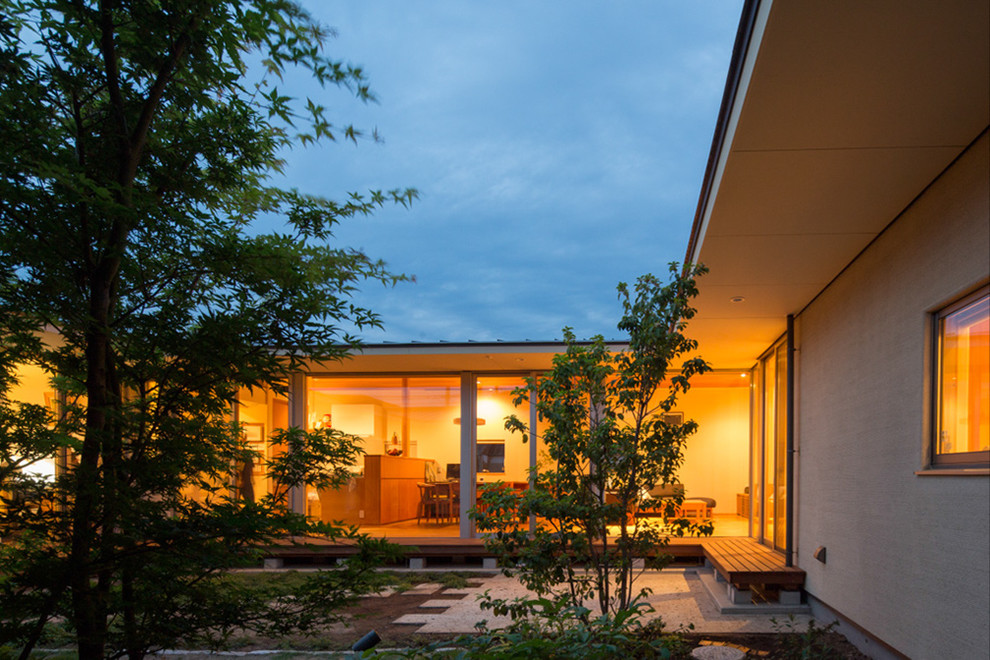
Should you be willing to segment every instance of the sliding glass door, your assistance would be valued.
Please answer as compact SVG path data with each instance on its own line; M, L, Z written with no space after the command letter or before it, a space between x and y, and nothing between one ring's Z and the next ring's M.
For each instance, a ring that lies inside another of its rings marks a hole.
M359 437L364 452L349 469L351 478L339 488L318 490L310 487L305 493L306 513L314 519L351 523L370 535L392 537L473 535L473 525L464 513L474 505L479 490L487 484L502 482L513 489L527 489L532 446L505 429L505 418L512 414L530 423L530 404L513 405L513 390L525 384L523 375L465 373L456 375L307 375L305 382L305 422L308 429L328 427Z
M461 466L458 438L459 434L461 390L459 377L442 375L404 376L309 376L306 381L306 421L309 428L317 429L326 426L360 438L364 452L349 469L352 476L346 484L334 490L307 489L307 514L324 522L339 521L360 526L363 532L383 536L433 535L440 536L457 536L457 524L452 515L438 516L435 508L427 511L420 506L423 496L419 484L456 479Z
M786 457L787 446L786 441L787 351L785 342L781 341L763 356L756 367L753 380L754 386L752 461L752 535L775 549L784 550L786 543L787 466Z

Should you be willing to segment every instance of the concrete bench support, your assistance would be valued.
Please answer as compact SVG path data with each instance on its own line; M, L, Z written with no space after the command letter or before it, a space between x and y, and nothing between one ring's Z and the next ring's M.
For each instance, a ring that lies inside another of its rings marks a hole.
M752 591L748 589L740 589L731 584L728 584L727 589L730 602L737 605L749 604L752 600Z

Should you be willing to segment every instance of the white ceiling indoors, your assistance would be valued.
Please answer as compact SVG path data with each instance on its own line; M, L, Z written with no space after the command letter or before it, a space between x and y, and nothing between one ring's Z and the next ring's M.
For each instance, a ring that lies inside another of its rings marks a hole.
M689 260L706 264L711 272L700 280L699 313L688 332L700 342L700 353L718 368L747 368L785 331L786 315L796 314L987 127L990 114L990 4L984 0L877 0L810 2L781 0L759 3L750 49L743 59L742 76L721 147L711 191L699 207L700 228Z

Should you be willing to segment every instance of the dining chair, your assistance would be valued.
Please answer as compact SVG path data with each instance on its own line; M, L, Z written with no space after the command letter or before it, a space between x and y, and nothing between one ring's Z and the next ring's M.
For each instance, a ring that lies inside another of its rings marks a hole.
M440 511L440 515L444 520L452 522L458 517L459 511L459 483L455 481L447 481L434 484L435 488L435 497L438 503L438 507Z
M429 523L430 518L439 518L440 507L440 503L436 495L436 488L434 484L426 483L416 483L420 493L420 501L417 510L417 525L425 517Z

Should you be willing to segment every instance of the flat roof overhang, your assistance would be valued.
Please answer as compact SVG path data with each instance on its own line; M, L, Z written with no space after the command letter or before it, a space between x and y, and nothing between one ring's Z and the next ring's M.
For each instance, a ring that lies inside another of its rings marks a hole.
M698 313L687 332L699 342L699 352L717 368L746 369L785 331L786 315L799 313L970 144L987 129L990 112L990 4L983 0L866 0L850 3L753 0L746 2L686 259L709 266L710 272L699 281Z
M338 373L449 373L472 372L520 372L545 371L551 368L553 357L567 348L562 342L441 342L437 343L413 342L411 343L373 344L366 345L342 361L326 365L310 364L307 370L313 373L331 372ZM606 342L615 351L626 345L618 342Z
M356 375L361 376L455 374L470 372L481 374L493 372L519 374L551 370L553 357L567 349L563 342L450 342L428 343L414 342L389 344L369 344L341 361L323 365L309 362L306 371L314 375ZM719 370L691 377L692 387L722 388L749 387L748 373L731 370ZM626 349L629 344L618 341L606 341L606 345L614 352Z

